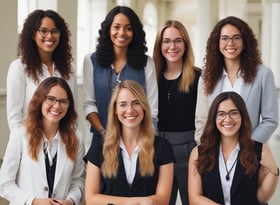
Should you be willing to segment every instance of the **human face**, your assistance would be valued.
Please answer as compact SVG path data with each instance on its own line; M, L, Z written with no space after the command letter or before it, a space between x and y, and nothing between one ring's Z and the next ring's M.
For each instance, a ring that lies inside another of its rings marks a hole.
M114 47L121 48L127 48L128 46L131 42L133 38L133 31L131 26L130 21L124 14L120 13L116 15L113 20L110 29L110 37L113 43Z
M221 102L218 108L216 116L216 125L221 134L222 138L224 137L227 138L233 138L237 139L238 138L239 130L241 126L241 120L242 122L240 115L238 118L238 116L239 111L230 98ZM226 115L224 119L219 119L219 117L217 117L219 114L219 112L223 112L227 113L232 112L235 111L237 111L238 113L237 114L236 112L231 115L229 114Z
M52 18L44 17L41 22L41 24L39 28L36 32L34 36L34 39L38 47L38 48L40 55L52 54L52 53L58 45L60 40L60 31L56 28L55 23ZM49 31L45 37L43 33L46 31Z
M144 117L144 111L140 103L137 99L128 89L124 88L122 89L121 89L116 101L116 113L120 122L122 123L122 127L131 129L140 128L140 125Z
M182 58L185 51L185 44L183 39L182 36L177 28L171 27L169 27L165 29L162 35L161 50L162 54L166 59L167 61L172 62L180 62L183 60Z
M235 36L240 36L242 37L240 32L238 28L232 25L228 24L221 29L220 36L219 47L220 51L223 55L225 60L240 60L240 55L244 48L242 39L241 37L241 41L235 41L231 39L226 43L221 40L222 37L227 37L231 38Z
M57 85L51 88L46 96L46 100L44 101L42 105L42 109L43 121L45 122L49 122L56 123L58 124L61 119L65 116L67 112L69 107L69 102L67 106L66 100L67 102L68 98L66 91L61 87ZM51 100L47 98L55 98L56 100L55 104L53 101L55 100L51 99Z

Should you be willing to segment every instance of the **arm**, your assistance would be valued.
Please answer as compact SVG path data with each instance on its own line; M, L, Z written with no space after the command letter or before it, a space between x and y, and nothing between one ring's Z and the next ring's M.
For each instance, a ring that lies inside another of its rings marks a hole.
M195 120L195 128L196 126L195 135L195 139L198 144L200 143L200 138L203 132L204 127L207 120L209 107L208 101L208 97L205 95L203 87L203 80L201 76L198 83L197 103L196 107Z
M158 88L157 83L155 70L155 66L153 61L151 57L148 56L147 62L147 66L145 68L146 87L147 93L147 97L151 107L153 122L154 127L157 128L158 116Z
M173 163L166 164L161 166L160 169L159 178L156 190L156 194L151 196L143 197L121 197L117 196L105 195L100 193L100 169L95 165L88 161L86 174L85 191L85 195L86 203L93 205L105 205L109 203L120 205L168 205L169 200L170 196L173 179Z
M77 78L74 65L72 63L71 68L72 73L70 75L70 79L69 77L68 83L72 91L75 103L75 110L78 114L79 110L79 97L78 93Z
M15 127L17 127L21 125L23 118L23 113L25 98L26 89L25 82L25 73L24 68L22 64L18 58L17 60L13 61L10 65L7 76L7 105L6 103L7 109L7 117L8 123L10 130Z
M90 58L91 54L92 53L85 55L83 66L84 89L84 102L83 104L85 116L92 126L98 131L99 131L104 128L100 121L98 114L98 111L96 105L95 95L93 77L93 65Z
M25 140L25 136L22 135L23 131L23 128L14 128L11 132L3 160L3 163L0 170L0 196L6 199L14 204L24 204L31 205L32 201L34 197L20 187L18 185L16 181L19 170L21 166L22 153L25 148L23 144L23 140Z
M280 176L276 176L278 172L278 175L280 174L279 173L277 169L279 169L271 151L267 144L263 144L262 154L262 158L260 162L261 166L259 173L259 186L257 192L257 197L260 203L266 204L270 198L271 198L275 191L277 187L279 177Z
M198 171L196 167L196 161L198 158L198 149L196 146L192 151L189 160L188 180L188 184L189 200L191 205L199 205L203 204L212 205L216 205L218 204L213 201L204 196L203 197L202 181L201 176Z
M278 101L277 92L274 80L273 74L271 70L271 69L266 68L259 70L261 77L261 99L260 106L261 104L260 110L261 120L257 127L253 130L253 134L252 138L257 141L265 143L269 140L270 136L271 136L278 125Z

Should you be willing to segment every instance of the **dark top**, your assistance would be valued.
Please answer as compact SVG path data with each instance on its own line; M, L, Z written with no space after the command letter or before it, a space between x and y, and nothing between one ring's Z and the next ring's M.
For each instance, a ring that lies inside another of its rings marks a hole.
M255 173L251 176L245 174L245 168L241 164L239 160L238 160L235 171L230 192L231 194L231 205L259 205L257 198L258 180L259 166ZM207 173L206 172L202 173L203 195L212 200L220 204L224 204L224 200L221 182L219 171L219 166L220 165L216 164L213 170ZM262 143L255 142L255 152L259 162L261 158L262 147ZM218 162L218 152L216 158Z
M155 137L154 148L155 146L154 164L155 170L153 176L149 176L141 177L139 169L139 163L137 160L137 166L135 176L132 184L130 186L127 181L125 170L123 162L121 150L120 149L119 156L119 165L116 178L106 178L101 174L101 184L100 193L109 195L129 197L134 196L147 196L155 194L159 173L159 169L161 165L167 164L175 161L175 160L171 146L167 140L163 138L159 137ZM103 162L102 145L102 141L97 139L93 142L85 158L85 159L96 165L96 166L100 168Z
M195 79L190 89L189 93L183 93L178 91L178 83L181 78L181 74L177 79L173 80L168 80L162 75L161 79L160 79L158 87L159 91L159 112L158 119L159 117L158 128L159 131L179 132L190 131L195 130L195 115L197 96L197 90L199 77L201 72L195 69Z

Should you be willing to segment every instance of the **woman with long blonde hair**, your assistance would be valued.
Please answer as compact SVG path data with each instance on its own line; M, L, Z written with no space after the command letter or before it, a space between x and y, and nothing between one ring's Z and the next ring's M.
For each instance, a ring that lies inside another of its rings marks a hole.
M86 204L101 205L110 203L119 205L126 204L158 204L167 205L169 201L173 176L173 166L174 158L171 146L166 140L155 136L154 130L152 122L151 111L144 89L139 83L131 80L125 80L118 84L115 89L109 105L108 116L108 124L104 141L96 139L92 144L85 158L88 162L87 166L86 183L85 187L86 191Z

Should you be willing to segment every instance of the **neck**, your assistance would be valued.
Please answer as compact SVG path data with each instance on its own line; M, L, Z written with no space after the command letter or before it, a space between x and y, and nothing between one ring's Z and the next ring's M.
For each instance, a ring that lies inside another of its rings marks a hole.
M50 141L54 138L58 130L59 129L58 124L47 124L45 122L43 127L44 133L47 139Z
M170 62L167 66L167 68L164 72L164 75L166 79L171 80L178 78L179 75L182 71L182 64L170 64Z

